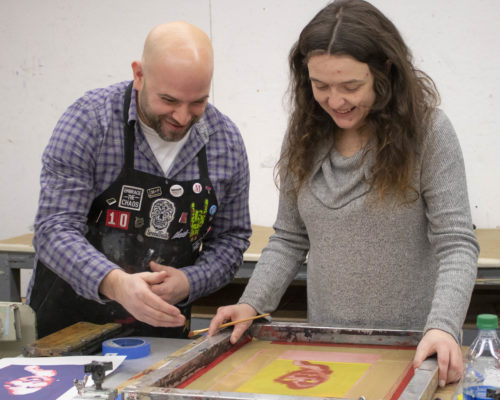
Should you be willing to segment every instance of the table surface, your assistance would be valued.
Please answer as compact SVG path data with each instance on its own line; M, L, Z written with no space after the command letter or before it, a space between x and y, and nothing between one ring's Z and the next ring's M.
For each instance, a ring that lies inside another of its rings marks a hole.
M151 342L152 353L148 357L141 359L125 361L117 371L116 371L105 380L105 387L118 387L135 375L156 363L170 356L174 353L178 353L183 351L184 347L188 347L192 341L187 339L168 339L150 338ZM496 267L500 267L500 229L479 229L475 231L481 247L479 262L479 267L485 268ZM250 239L251 244L244 256L244 261L254 262L258 261L261 252L267 243L269 237L273 232L272 227L260 226L253 226L253 233ZM7 239L0 240L0 251L9 252L19 252L34 253L32 243L33 234L31 233ZM435 399L447 400L451 400L455 391L456 385L448 385L444 388L438 388L434 396Z
M177 351L183 352L184 348L187 349L192 340L188 339L181 339L145 337L145 340L149 341L151 348L151 353L147 357L129 360L124 360L117 370L106 377L103 387L108 388L120 388L130 379L139 373L149 368L158 362L176 354Z
M500 229L477 229L475 232L480 244L480 251L478 263L479 267L483 268L494 267L500 267ZM258 261L262 250L266 245L270 236L273 232L273 228L265 226L253 225L253 232L250 241L250 246L244 254L244 261L254 262ZM32 244L33 234L29 233L21 236L0 240L0 251L34 252Z

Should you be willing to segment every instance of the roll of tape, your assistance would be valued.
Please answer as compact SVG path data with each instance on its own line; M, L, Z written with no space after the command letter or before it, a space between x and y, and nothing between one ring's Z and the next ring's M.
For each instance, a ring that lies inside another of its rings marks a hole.
M132 337L127 337L123 338L116 338L107 340L102 343L102 354L125 355L127 359L135 359L145 357L150 354L151 347L149 341L140 338Z

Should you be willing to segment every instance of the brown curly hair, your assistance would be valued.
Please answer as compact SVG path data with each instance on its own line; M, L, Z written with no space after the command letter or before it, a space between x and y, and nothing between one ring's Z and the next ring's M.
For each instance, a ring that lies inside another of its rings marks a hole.
M282 181L290 174L295 184L292 190L296 196L312 169L315 152L318 146L333 142L338 127L333 120L314 99L307 64L312 55L325 54L348 55L359 61L368 65L374 78L375 102L365 121L375 134L374 150L376 154L371 183L375 187L379 200L391 191L404 202L408 200L408 194L412 189L411 181L420 144L428 126L433 110L439 103L439 95L432 79L427 75L413 66L412 55L394 24L370 3L362 0L337 0L325 7L312 19L302 31L299 38L290 51L289 58L291 81L289 90L292 109L281 157L276 167L277 177Z

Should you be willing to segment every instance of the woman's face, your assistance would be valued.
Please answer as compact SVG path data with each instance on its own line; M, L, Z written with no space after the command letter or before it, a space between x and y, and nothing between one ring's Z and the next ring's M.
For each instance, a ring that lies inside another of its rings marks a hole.
M314 97L317 102L331 117L339 128L350 131L357 131L363 124L365 119L374 103L376 97L373 87L374 78L367 64L360 62L348 55L334 55L327 54L312 56L307 63Z

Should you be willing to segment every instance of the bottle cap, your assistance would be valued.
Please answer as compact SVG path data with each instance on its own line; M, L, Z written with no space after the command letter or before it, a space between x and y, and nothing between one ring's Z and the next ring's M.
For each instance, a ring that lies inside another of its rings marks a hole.
M496 315L492 314L480 314L477 316L477 320L476 325L478 329L493 330L499 329L498 328L498 318Z

